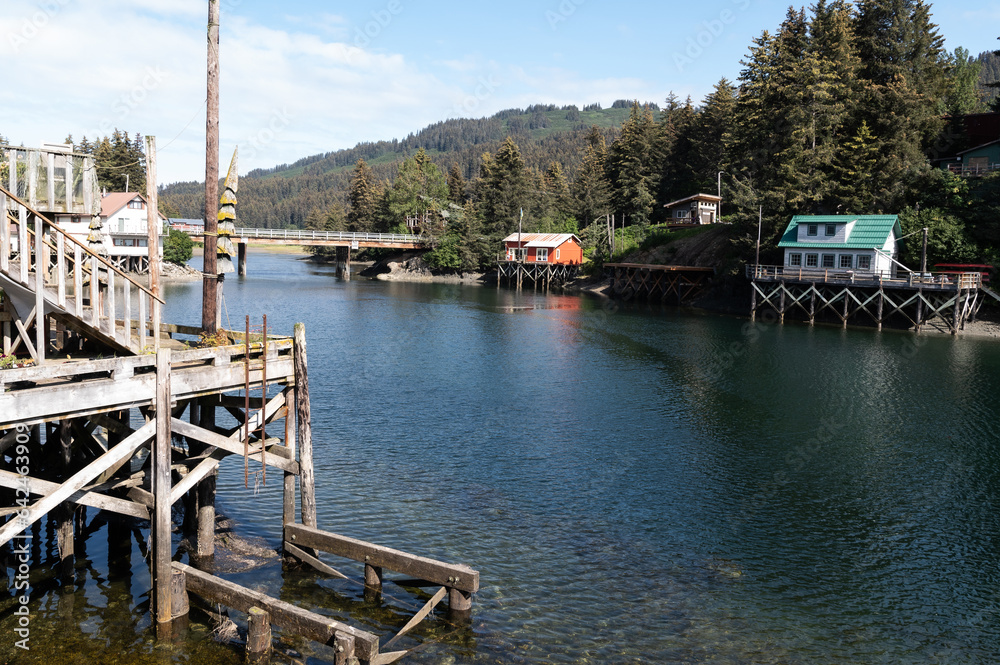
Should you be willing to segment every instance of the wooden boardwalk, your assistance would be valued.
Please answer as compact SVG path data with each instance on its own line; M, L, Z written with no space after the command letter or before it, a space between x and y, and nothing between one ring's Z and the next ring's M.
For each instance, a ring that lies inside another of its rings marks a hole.
M612 295L625 300L640 299L686 304L703 294L715 272L714 268L686 266L621 263L608 263L604 265L606 272L610 270Z
M753 319L762 308L774 310L783 324L786 315L801 315L812 325L818 317L827 316L846 327L849 322L874 324L880 331L884 324L895 322L912 328L917 332L932 319L940 319L952 334L960 332L968 321L974 321L986 295L997 297L982 285L982 275L977 272L942 275L910 273L897 274L862 271L759 265L747 265L746 274L752 285L750 314Z

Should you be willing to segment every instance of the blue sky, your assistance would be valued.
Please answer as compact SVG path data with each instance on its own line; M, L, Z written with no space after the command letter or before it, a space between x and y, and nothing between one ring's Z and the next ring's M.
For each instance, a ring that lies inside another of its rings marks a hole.
M704 0L696 3L587 0L513 0L502 4L386 0L334 3L307 0L222 0L222 163L238 144L241 171L291 162L304 156L349 147L362 141L398 138L449 117L481 117L503 109L537 103L609 105L620 97L662 103L670 91L699 102L722 76L735 79L752 38L779 25L789 4L764 0ZM108 133L115 128L157 136L160 182L203 179L205 27L207 0L5 0L0 19L0 57L5 63L5 91L0 102L0 134L25 145ZM962 45L974 53L1000 47L1000 0L971 3L935 2L932 11L950 50Z

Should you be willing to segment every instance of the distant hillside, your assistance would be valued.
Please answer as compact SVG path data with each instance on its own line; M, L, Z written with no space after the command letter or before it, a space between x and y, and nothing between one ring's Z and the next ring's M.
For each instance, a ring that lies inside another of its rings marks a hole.
M981 64L979 83L979 88L985 101L989 104L995 99L1000 91L996 88L988 87L989 83L1000 81L1000 56L996 55L991 51L981 53L978 57L978 60Z
M326 211L337 201L344 202L350 174L359 158L364 159L380 180L392 181L401 162L421 148L446 172L454 165L458 166L467 180L475 178L482 153L495 152L507 135L515 137L527 166L542 169L554 161L560 163L567 175L572 176L578 167L586 133L593 125L601 128L610 144L629 114L630 102L620 100L607 110L593 104L581 110L574 106L539 105L502 111L491 117L478 119L454 119L436 123L403 139L359 144L353 148L306 157L292 164L251 171L240 179L238 222L240 226L273 228L302 227L306 216L314 209ZM167 186L161 196L185 218L203 218L204 188L202 183L184 182Z

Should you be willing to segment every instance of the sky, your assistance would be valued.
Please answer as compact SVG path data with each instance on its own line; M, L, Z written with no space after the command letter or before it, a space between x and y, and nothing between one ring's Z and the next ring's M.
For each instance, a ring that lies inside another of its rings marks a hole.
M405 137L432 123L455 117L484 117L504 109L539 103L580 106L629 98L662 103L671 92L701 102L720 78L736 79L752 39L779 26L787 10L788 1L754 0L649 1L617 0L509 0L505 2L370 0L336 3L313 0L221 0L221 163L224 168L238 145L241 174L370 141ZM159 183L204 179L205 83L207 0L4 0L0 14L0 61L6 64L0 84L0 135L25 146L111 134L114 129L156 136ZM962 46L974 53L1000 48L1000 0L961 1L933 2L933 15L949 50Z

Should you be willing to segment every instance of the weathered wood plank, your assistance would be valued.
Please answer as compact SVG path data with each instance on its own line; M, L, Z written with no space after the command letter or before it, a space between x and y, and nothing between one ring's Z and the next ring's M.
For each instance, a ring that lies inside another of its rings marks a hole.
M396 635L382 646L383 649L388 649L423 620L444 598L448 592L445 587L441 587L416 615L400 629Z
M285 552L294 556L303 562L308 564L323 573L339 579L349 579L344 575L324 562L285 540L284 547Z
M472 593L479 590L479 572L467 566L459 564L450 564L400 551L302 525L285 524L285 538L290 540L299 547L308 547L378 567L394 571L417 578L434 582L439 585L458 589Z
M156 421L151 421L99 458L83 468L42 499L31 506L25 519L10 521L0 529L0 544L8 542L12 537L37 520L81 489L91 480L122 459L130 457L139 448L154 436L156 429Z
M185 573L188 591L200 595L210 602L219 603L245 613L255 606L268 612L274 624L286 630L294 632L316 641L333 646L338 632L354 637L359 658L372 661L379 653L378 637L371 633L357 629L337 621L211 575L177 562L172 567Z
M149 519L149 510L144 506L134 502L101 494L97 492L84 489L73 493L66 500L70 502L141 519ZM31 477L23 477L12 472L0 470L0 486L12 489L26 488L32 495L45 495L57 490L60 484Z

